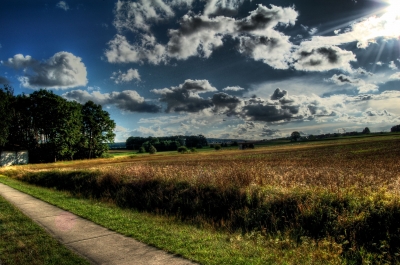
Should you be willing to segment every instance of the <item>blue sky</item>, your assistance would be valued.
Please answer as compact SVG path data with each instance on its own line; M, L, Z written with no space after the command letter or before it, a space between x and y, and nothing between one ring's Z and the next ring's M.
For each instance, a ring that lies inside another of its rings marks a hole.
M396 0L278 0L95 0L14 0L0 2L0 82L12 85L16 94L24 93L29 94L40 88L48 89L65 98L83 103L89 100L102 105L116 122L116 141L125 141L128 136L157 136L202 134L211 138L267 139L288 136L294 129L304 134L314 134L360 130L367 126L373 131L387 131L400 122L400 1Z

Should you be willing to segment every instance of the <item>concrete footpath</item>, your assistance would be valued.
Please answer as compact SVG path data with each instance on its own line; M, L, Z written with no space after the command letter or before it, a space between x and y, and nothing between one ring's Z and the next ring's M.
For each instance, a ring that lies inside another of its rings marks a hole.
M66 246L75 252L89 260L92 264L117 265L139 264L148 265L187 265L195 263L181 258L144 244L132 238L126 237L66 211L21 192L1 183L0 184L0 195L15 206L27 216L44 228L47 232Z

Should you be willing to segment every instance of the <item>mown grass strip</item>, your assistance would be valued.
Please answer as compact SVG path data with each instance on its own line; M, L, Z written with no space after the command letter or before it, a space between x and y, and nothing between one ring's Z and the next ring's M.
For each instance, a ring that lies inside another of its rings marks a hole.
M0 196L0 265L20 265L25 264L36 265L48 264L61 265L79 265L90 264L88 261L80 257L62 245L48 234L40 227Z
M106 203L76 198L67 193L29 185L9 178L0 177L1 182L35 197L81 216L96 223L122 234L135 238L143 242L198 262L202 264L332 264L344 264L340 256L342 247L329 240L324 240L318 243L311 240L304 240L304 244L298 244L282 237L270 238L256 234L251 235L229 234L206 228L199 228L178 222L174 218L162 217L120 208Z

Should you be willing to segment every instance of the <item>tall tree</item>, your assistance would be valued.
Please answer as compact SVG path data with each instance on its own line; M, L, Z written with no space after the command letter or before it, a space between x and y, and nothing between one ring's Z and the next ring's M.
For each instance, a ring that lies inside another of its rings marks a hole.
M104 152L108 150L108 146L107 143L113 143L115 135L113 131L116 125L114 121L110 119L109 113L103 110L101 106L96 104L92 101L88 101L82 108L82 119L83 123L82 132L82 136L83 136L81 144L87 149L87 158L91 158L100 157Z
M7 142L8 134L9 136L9 131L11 124L11 109L10 111L11 104L13 97L13 89L7 85L4 85L3 88L0 88L0 147L4 146Z
M292 141L298 141L298 138L299 140L301 136L300 133L297 131L295 131L291 133L291 137Z

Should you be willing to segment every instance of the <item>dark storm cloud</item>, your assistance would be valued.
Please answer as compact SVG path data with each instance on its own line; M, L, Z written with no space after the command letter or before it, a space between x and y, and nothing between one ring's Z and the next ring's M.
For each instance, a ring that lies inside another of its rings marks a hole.
M114 105L118 108L124 111L132 112L149 113L156 113L161 111L161 107L147 102L135 91L131 90L127 90L120 92L115 92L102 94L98 91L94 91L91 93L81 90L73 90L62 95L66 98L70 100L74 100L81 103L84 103L90 100L97 104L104 105Z

